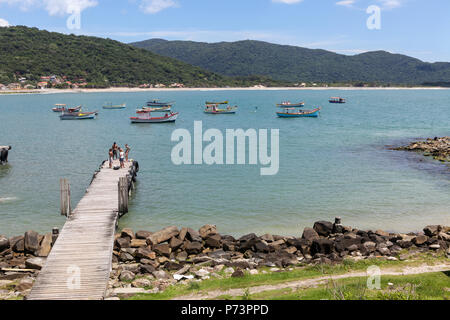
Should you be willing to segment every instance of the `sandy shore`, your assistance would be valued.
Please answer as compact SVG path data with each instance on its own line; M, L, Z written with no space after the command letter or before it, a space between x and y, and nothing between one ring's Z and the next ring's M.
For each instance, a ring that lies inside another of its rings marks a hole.
M438 87L374 87L303 87L299 88L295 87L256 87L224 88L147 88L143 89L139 88L114 87L116 88L94 89L59 89L27 90L4 90L0 91L0 95L21 94L50 94L73 93L115 93L138 92L162 92L207 91L263 91L292 90L302 91L305 90L341 90L345 91L356 90L450 90L450 88Z

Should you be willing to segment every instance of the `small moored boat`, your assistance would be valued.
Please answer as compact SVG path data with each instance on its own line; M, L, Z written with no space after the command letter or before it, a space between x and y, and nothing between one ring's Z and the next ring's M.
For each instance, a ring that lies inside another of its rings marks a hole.
M330 103L342 104L346 103L346 99L339 97L331 97L329 100Z
M208 101L204 104L209 105L224 105L229 104L229 101L217 102L208 102Z
M70 112L68 113L79 112L81 110L82 106L80 106L72 108L65 108L68 106L65 104L57 104L54 106L56 107L51 110L54 112Z
M95 119L98 114L98 112L83 112L67 113L63 112L60 116L60 119L63 120L82 120Z
M112 105L112 103L110 103L105 105L104 104L103 109L110 109L115 110L120 109L124 109L126 108L126 104L124 103L120 105Z
M176 103L174 102L161 102L158 100L152 100L147 102L147 107L158 107L171 106Z
M277 116L281 118L303 117L318 117L321 109L319 106L318 108L317 108L313 110L298 110L295 108L285 108L283 112L276 112Z
M130 117L131 123L158 123L175 122L179 114L178 112L174 113L170 111L171 112L166 112L165 116L159 117L152 117L150 112L144 114L137 117Z
M238 108L237 106L231 107L232 106L228 106L224 109L221 109L217 107L220 105L216 104L212 104L210 105L206 105L206 107L204 111L204 113L209 114L235 114Z
M136 113L141 114L145 113L158 112L170 112L172 106L170 105L166 106L160 107L148 108L150 107L143 107L142 109L138 109L136 112Z
M303 102L296 103L292 103L288 101L284 102L280 103L282 104L277 104L277 107L288 108L286 107L297 108L304 107L305 103Z

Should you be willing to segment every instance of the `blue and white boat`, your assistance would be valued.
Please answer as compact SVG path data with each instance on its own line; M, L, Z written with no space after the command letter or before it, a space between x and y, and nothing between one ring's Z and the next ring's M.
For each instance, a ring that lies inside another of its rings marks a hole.
M285 118L304 117L318 117L321 109L320 107L313 110L298 110L295 108L286 108L281 112L276 112L277 116L281 118Z

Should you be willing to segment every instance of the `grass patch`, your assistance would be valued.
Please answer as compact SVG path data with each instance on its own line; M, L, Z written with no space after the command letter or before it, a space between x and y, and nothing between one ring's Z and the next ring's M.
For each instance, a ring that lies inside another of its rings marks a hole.
M192 282L182 285L175 285L168 288L163 292L152 294L138 294L130 298L132 300L168 300L180 296L207 291L218 290L224 290L239 288L248 288L256 286L271 284L277 284L291 281L321 277L322 276L343 274L354 271L364 271L370 266L374 265L381 268L400 269L406 266L416 266L425 264L432 265L441 263L448 260L444 254L438 256L434 256L430 253L422 254L416 256L414 261L392 261L377 259L368 259L357 261L346 259L342 263L335 265L321 265L296 268L292 271L274 272L261 273L261 271L269 269L267 268L260 269L260 274L256 275L251 275L247 274L243 277L239 278L210 279L199 282ZM252 294L251 299L257 299Z

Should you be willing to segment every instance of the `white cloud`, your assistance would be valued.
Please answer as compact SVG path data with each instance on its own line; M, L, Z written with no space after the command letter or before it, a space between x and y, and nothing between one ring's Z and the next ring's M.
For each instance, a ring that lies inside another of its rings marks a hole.
M178 6L177 2L173 0L141 0L140 8L144 13L153 14L157 13L165 9Z
M70 14L76 12L80 12L90 7L96 6L99 3L95 0L0 0L0 4L5 3L12 6L14 5L18 5L20 9L25 11L30 9L33 7L38 7L43 6L47 12L51 15L59 15Z
M406 0L378 0L378 2L380 2L384 9L394 9L402 6L405 1Z
M354 3L355 5L356 0L343 0L338 2L337 1L336 5L346 6L349 7L353 5Z
M277 3L292 4L299 3L303 1L304 0L273 0L271 1Z
M4 19L0 18L0 27L9 27L10 25L8 21Z

